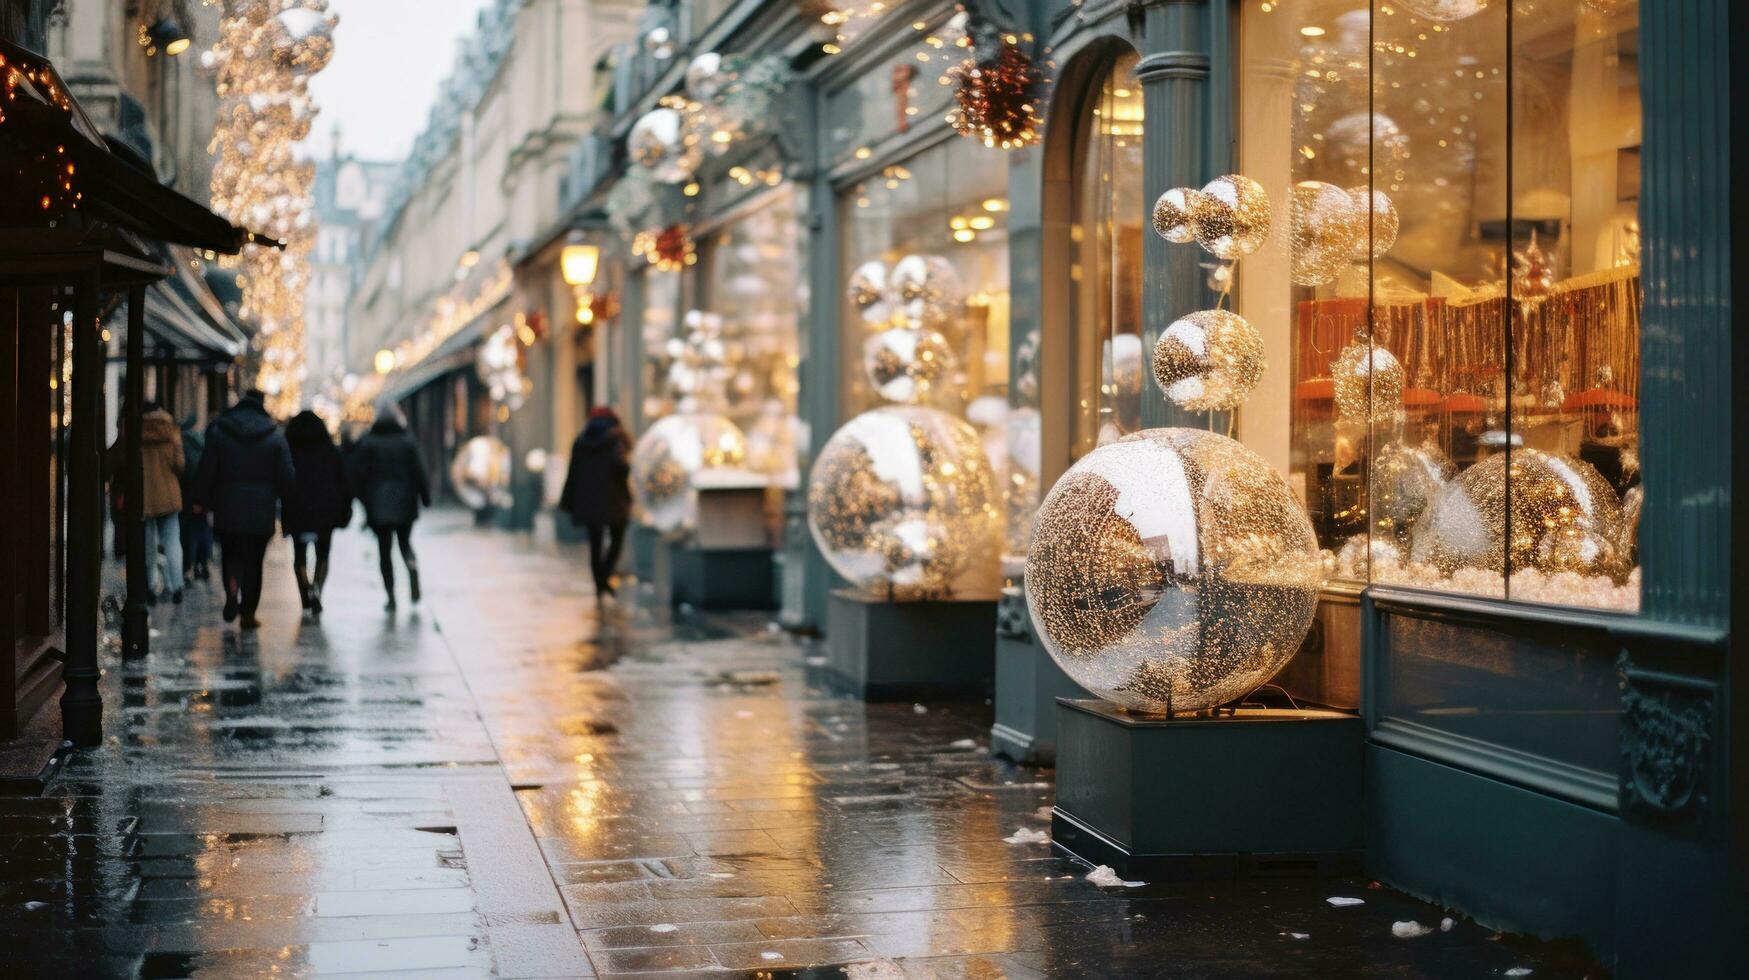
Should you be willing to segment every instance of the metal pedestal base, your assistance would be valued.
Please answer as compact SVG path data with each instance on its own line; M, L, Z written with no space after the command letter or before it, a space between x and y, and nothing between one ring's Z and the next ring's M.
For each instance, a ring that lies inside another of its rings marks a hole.
M868 701L932 701L981 700L991 696L993 687L996 603L994 599L956 599L892 602L849 589L834 591L829 598L827 624L828 672L833 686Z
M726 610L730 609L763 610L775 608L775 588L773 558L771 548L702 549L678 542L668 545L667 566L670 602L675 605L687 604L700 609Z
M1055 763L1057 756L1057 702L1058 698L1081 699L1091 696L1066 675L1042 646L1025 638L999 636L996 641L995 722L991 731L991 752L1021 764L1048 766Z
M1220 717L1163 719L1130 715L1101 700L1058 702L1058 795L1052 822L1054 847L1091 863L1109 865L1123 878L1144 880L1355 873L1360 868L1363 849L1362 794L1364 731L1360 717L1331 711L1246 709Z

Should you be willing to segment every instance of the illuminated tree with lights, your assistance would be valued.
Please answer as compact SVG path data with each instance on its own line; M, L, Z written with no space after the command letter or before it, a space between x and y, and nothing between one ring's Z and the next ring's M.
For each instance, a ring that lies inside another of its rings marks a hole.
M205 0L222 6L219 39L202 57L202 66L212 73L221 102L210 151L216 157L211 183L213 209L263 236L284 242L283 250L254 245L230 263L239 269L243 316L257 325L247 369L266 396L269 410L282 418L299 410L304 372L304 299L315 232L310 194L314 175L313 165L294 158L294 145L307 136L317 110L308 93L308 80L331 60L335 17L327 11L327 0Z

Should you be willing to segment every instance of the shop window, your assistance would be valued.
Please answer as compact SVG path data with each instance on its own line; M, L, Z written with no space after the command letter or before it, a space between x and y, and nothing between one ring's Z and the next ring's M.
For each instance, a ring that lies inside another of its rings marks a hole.
M1371 582L1621 610L1637 609L1639 271L1637 217L1641 126L1637 74L1638 4L1632 0L1535 3L1394 1L1356 10L1344 0L1250 1L1243 6L1240 170L1262 183L1274 203L1276 235L1238 269L1237 308L1264 334L1270 369L1240 420L1242 437L1289 475L1313 519L1334 582Z
M1089 100L1078 141L1073 220L1070 231L1075 259L1071 271L1074 302L1074 427L1071 437L1072 458L1140 429L1143 385L1150 384L1142 337L1141 311L1143 218L1147 212L1143 186L1143 96L1134 72L1139 56L1126 51L1111 66Z
M677 334L681 281L680 273L651 267L642 273L642 288L640 322L643 362L641 366L642 422L645 427L675 411L677 398L669 383L670 370L680 348L681 341Z

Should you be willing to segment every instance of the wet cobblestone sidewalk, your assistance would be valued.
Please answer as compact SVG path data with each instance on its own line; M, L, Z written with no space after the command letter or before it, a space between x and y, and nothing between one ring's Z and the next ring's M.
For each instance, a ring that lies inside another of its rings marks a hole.
M744 618L670 624L645 594L599 616L577 557L438 513L418 527L427 602L385 614L371 539L355 529L340 534L322 623L300 619L283 545L272 552L259 636L220 627L216 589L196 586L183 606L156 606L153 654L136 665L106 654L106 746L75 756L44 798L0 798L0 965L6 976L229 976L384 973L418 976L720 975L901 977L1582 976L1584 963L1444 918L1439 909L1356 880L1097 887L1047 844L1050 776L989 759L987 707L869 706L827 695L816 673L819 652Z

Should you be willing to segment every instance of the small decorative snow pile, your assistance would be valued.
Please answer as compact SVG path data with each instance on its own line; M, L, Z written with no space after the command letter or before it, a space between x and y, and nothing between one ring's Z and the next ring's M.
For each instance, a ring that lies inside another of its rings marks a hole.
M1392 924L1392 933L1395 938L1415 938L1427 935L1433 932L1433 928L1414 921L1397 921Z
M1343 908L1364 905L1365 901L1359 898L1343 896L1333 896L1326 899L1327 903L1332 907L1337 908Z
M966 738L957 740L950 744L950 748L958 750L971 750L977 748L977 743L972 738Z
M1005 843L1018 844L1042 843L1048 842L1050 838L1048 832L1041 830L1035 830L1023 827L1017 829L1014 834L1003 839Z
M677 930L677 926L670 923L659 923L649 927L649 931L656 933L672 933Z
M1140 887L1146 884L1145 882L1124 880L1119 877L1113 868L1101 864L1085 877L1087 881L1099 887L1122 887L1129 888Z

